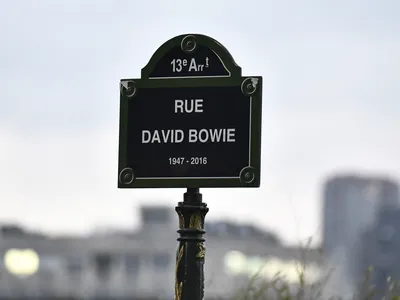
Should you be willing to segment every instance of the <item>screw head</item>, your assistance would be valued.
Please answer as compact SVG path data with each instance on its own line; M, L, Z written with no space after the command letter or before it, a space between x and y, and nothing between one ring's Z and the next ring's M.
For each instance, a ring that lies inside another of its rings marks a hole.
M136 93L137 91L136 84L134 81L130 80L124 80L120 82L120 91L123 96L129 97L133 97Z
M247 183L248 184L254 181L255 180L255 176L254 169L251 167L244 167L240 173L240 179L243 183Z
M132 183L134 181L135 177L133 170L130 168L125 168L120 172L119 179L120 183L125 184L127 185Z
M249 96L255 93L257 89L257 84L254 82L257 82L251 79L252 78L247 78L242 82L241 89L243 94L247 96Z
M193 52L196 49L197 45L196 40L195 42L195 37L192 35L188 35L183 38L181 44L181 48L184 52L189 53Z

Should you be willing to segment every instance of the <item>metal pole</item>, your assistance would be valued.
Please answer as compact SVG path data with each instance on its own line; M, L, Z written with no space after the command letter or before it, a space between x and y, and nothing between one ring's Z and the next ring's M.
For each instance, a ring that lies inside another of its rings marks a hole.
M204 294L204 266L205 250L203 234L205 233L204 226L205 216L208 211L207 204L202 202L202 195L199 191L199 188L187 188L187 191L184 195L184 201L179 203L175 209L178 214L179 220L179 238L177 239L179 243L177 251L176 262L175 295L175 300L203 300Z

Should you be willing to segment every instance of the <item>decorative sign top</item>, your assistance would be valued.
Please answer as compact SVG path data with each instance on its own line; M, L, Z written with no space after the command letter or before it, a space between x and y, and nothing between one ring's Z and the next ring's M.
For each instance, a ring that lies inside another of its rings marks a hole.
M142 78L158 79L185 78L230 77L237 77L241 76L241 68L237 66L227 49L216 41L204 35L182 35L174 38L165 43L155 52L147 66L142 69Z
M206 36L190 34L176 37L163 44L154 54L147 65L142 70L142 79L122 79L120 83L120 120L118 188L237 187L260 187L261 115L262 87L262 76L242 77L240 68L226 49L216 41Z

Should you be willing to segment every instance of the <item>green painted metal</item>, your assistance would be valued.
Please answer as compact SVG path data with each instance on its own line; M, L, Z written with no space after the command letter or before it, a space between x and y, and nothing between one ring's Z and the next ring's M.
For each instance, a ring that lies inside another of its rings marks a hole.
M121 79L120 88L120 117L119 140L118 188L189 188L212 187L260 187L261 149L262 94L262 76L241 76L241 69L235 62L228 50L217 41L205 35L193 34L186 34L174 37L158 48L141 72L141 78L131 78ZM134 173L127 164L128 110L128 105L143 88L149 88L153 89L169 87L177 88L184 87L213 87L234 86L241 87L245 94L247 84L251 90L251 79L258 81L254 93L248 95L251 99L251 142L250 165L243 169L241 174L237 174L237 178L216 178L176 179L172 178L152 179L135 178ZM153 78L152 74L162 60L171 51L176 51L180 47L182 53L191 54L185 52L183 43L188 37L198 45L208 48L220 58L221 62L229 73L229 76L219 77L199 77L191 76L172 78ZM134 96L129 95L135 90Z

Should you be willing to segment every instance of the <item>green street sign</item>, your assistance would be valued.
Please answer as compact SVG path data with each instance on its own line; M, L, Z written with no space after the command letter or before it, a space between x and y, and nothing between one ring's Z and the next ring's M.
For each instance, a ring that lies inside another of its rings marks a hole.
M180 188L203 187L260 187L262 76L242 76L241 69L234 61L228 50L215 40L205 35L189 34L175 37L166 42L154 53L149 62L141 71L141 79L120 79L120 116L118 182L118 188Z

